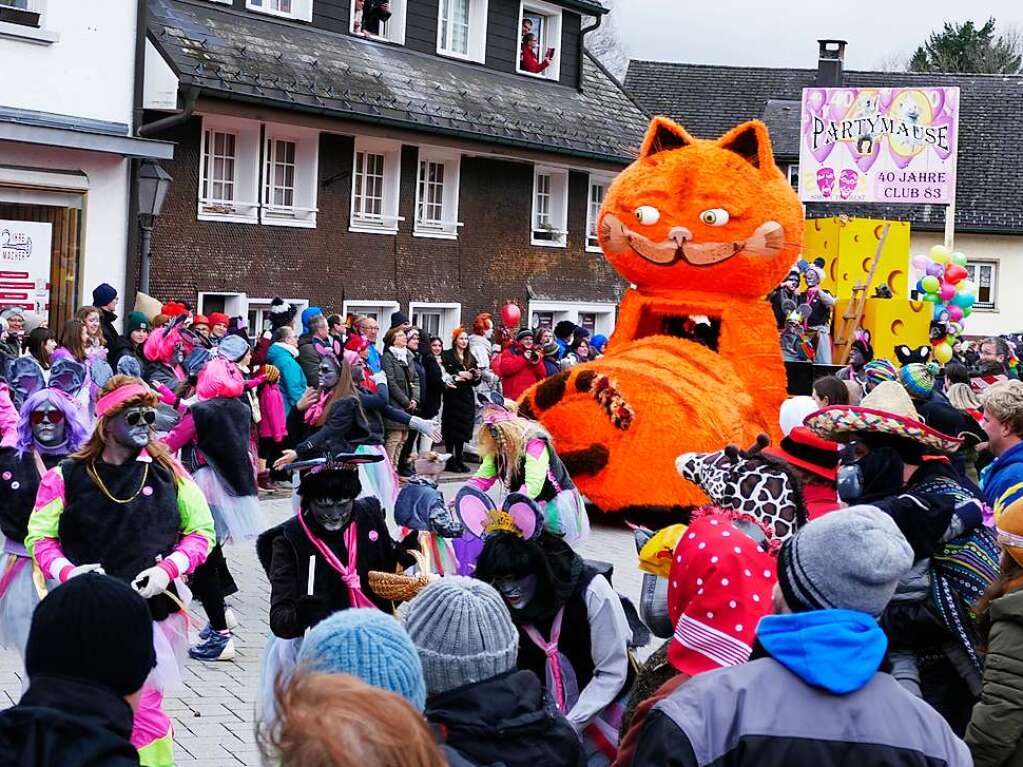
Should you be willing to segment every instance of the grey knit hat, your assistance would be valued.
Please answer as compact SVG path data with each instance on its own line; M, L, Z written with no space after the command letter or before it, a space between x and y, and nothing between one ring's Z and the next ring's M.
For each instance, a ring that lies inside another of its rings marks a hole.
M403 613L406 628L419 653L428 693L432 695L489 679L514 669L517 659L519 637L507 608L498 592L488 584L472 578L450 575L431 583L409 602Z
M879 616L893 596L898 582L913 566L913 551L891 517L874 506L860 505L832 512L811 522L783 544L778 560L778 582L787 605L795 612L825 609L851 609Z

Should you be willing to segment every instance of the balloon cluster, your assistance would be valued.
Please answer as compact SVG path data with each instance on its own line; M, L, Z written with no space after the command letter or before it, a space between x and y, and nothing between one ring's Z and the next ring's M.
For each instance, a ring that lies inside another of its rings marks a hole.
M933 246L928 255L915 255L912 260L913 267L920 276L915 288L923 299L933 305L930 338L934 359L944 365L953 357L952 345L963 334L965 318L969 317L976 299L976 286L968 277L966 254L954 252L942 245Z

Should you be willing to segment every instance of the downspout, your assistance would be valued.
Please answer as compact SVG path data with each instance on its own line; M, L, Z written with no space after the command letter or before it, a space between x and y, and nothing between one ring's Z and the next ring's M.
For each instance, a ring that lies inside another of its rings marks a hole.
M585 38L587 34L594 31L601 26L603 15L597 15L594 22L591 26L581 29L577 73L577 91L583 92L583 77L585 50Z
M184 90L183 99L183 111L156 120L152 122L141 125L138 131L140 136L152 136L183 123L190 119L194 111L200 91L197 86L189 86Z

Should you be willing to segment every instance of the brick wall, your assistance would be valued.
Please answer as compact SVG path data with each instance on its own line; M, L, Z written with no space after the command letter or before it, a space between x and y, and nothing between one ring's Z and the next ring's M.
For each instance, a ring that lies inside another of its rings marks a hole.
M262 299L277 294L308 300L328 311L339 311L345 299L397 300L406 311L410 301L461 302L464 322L483 310L495 312L505 300L516 300L525 312L530 295L547 300L615 302L623 284L600 253L585 253L587 175L576 171L570 174L568 247L544 248L529 245L533 167L527 164L477 157L462 157L459 218L464 223L457 241L413 237L417 148L403 147L399 215L406 217L397 236L348 232L354 138L322 133L320 140L317 228L311 229L201 221L196 219L201 121L197 118L159 137L177 142L174 160L163 165L175 179L153 234L151 290L160 300L177 297L195 301L199 292L243 292Z

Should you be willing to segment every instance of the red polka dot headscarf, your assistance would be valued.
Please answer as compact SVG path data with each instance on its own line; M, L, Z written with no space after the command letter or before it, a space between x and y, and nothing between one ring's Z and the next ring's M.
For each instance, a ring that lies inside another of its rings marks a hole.
M675 549L668 584L668 613L676 630L668 650L668 659L676 669L691 676L718 668L740 664L749 660L758 619L772 612L772 592L776 579L776 560L747 535L734 526L728 516L712 514L695 519L686 530Z

